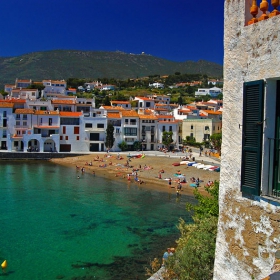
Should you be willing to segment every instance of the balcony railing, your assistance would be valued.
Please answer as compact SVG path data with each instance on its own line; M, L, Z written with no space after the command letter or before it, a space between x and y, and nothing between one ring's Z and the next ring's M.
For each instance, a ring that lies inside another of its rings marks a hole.
M261 4L260 2L260 7L258 7L257 2L257 0L253 0L252 5L250 8L250 12L252 16L252 20L251 18L247 23L249 25L256 23L260 21L265 20L272 17L279 15L280 13L278 10L279 4L279 0L271 0L271 5L273 8L273 9L270 13L269 10L269 4L267 0L262 0ZM257 18L257 16L259 12L259 9L262 13L262 15L261 16Z
M275 154L279 154L280 148L280 139L276 138L268 138L269 142L269 151L268 155L269 159L269 163L268 167L269 173L270 174L268 178L269 178L269 188L268 195L273 197L276 198L280 198L280 189L275 186L273 174L273 172L276 172L274 164L274 158ZM279 173L280 166L278 166L278 172L276 173ZM274 174L274 176L280 176L279 174Z

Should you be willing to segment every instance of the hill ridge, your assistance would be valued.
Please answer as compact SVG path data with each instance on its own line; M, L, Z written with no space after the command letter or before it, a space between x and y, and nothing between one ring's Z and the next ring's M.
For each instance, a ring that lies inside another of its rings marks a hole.
M213 62L203 60L193 61L176 62L143 53L139 54L134 54L117 51L94 51L72 50L52 50L48 51L43 51L33 52L13 57L0 57L0 85L2 85L14 82L16 78L23 79L31 79L37 81L45 79L66 79L74 77L77 78L90 78L94 79L101 78L113 78L122 80L130 78L144 77L152 75L170 75L179 72L183 74L206 74L206 75L219 78L223 76L223 66Z

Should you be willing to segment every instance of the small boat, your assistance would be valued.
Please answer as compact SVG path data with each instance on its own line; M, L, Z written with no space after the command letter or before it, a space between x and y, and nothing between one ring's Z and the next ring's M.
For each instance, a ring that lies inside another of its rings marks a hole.
M182 161L181 160L180 165L186 165L190 162L188 161Z
M219 167L217 166L213 166L208 169L209 171L213 171L217 168Z
M190 162L189 161L188 166L194 166L192 165L197 163L196 162Z
M202 169L206 166L203 164L199 164L195 167L198 169Z
M176 162L171 164L174 166L180 166L180 162Z
M211 165L205 165L203 168L203 170L208 170L212 167L214 166Z

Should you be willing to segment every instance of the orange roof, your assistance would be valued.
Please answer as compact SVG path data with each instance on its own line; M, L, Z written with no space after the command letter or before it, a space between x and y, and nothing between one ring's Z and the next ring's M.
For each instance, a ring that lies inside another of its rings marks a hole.
M112 104L130 104L130 102L128 101L111 101Z
M175 117L171 115L170 115L158 115L157 118L160 119L170 119Z
M157 120L157 117L153 115L143 115L139 114L139 118L141 119L156 120Z
M153 112L153 111L149 109L145 109L144 114L148 115L147 114L149 115L154 113Z
M179 123L179 121L177 120L168 120L166 121L160 121L157 123L171 123L169 124L175 123Z
M126 110L122 107L120 106L112 107L114 106L103 106L101 107L108 111L111 111L109 110L114 111L121 111Z
M82 112L61 112L59 113L61 117L80 117L82 114Z
M202 110L208 114L219 115L223 114L222 113L221 111L217 111L207 110Z
M31 82L31 80L23 79L18 79L17 82Z
M122 111L121 114L122 117L139 117L138 113L136 111L130 110L124 110L126 111Z
M107 118L115 118L113 119L117 118L121 118L120 115L120 113L119 112L115 113L116 112L112 113L107 113Z
M0 107L3 108L13 108L14 104L13 103L1 102L0 103Z
M16 109L15 112L17 114L34 114L35 110L31 109Z
M54 104L65 104L74 105L75 103L75 101L73 100L66 100L56 99L51 101L53 105Z
M156 111L168 111L168 109L162 108L155 108Z
M60 113L57 111L51 111L41 110L37 110L33 113L36 115L57 115Z
M8 99L2 100L2 102L15 103L26 103L26 100L24 99L19 99L11 98L13 99Z
M145 97L136 97L139 99L146 101L153 101L155 100Z

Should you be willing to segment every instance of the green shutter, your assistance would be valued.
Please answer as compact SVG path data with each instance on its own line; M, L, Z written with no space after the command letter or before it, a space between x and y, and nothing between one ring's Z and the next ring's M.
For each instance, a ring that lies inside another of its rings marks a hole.
M242 156L241 179L241 191L244 193L256 195L260 195L261 175L262 153L263 120L264 91L264 80L259 80L257 81L244 83L243 94L243 122L242 131L243 129L242 138Z

